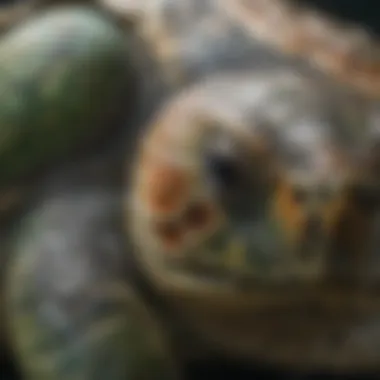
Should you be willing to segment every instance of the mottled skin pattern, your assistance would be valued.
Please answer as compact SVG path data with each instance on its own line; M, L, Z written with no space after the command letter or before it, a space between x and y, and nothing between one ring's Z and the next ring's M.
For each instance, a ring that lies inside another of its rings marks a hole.
M133 24L135 33L152 57L160 84L174 92L188 84L225 69L251 69L243 74L224 73L177 96L154 117L140 143L132 175L123 165L132 163L130 149L124 148L123 159L116 152L106 160L100 152L100 168L90 160L75 165L74 173L56 172L57 184L42 195L22 224L14 226L17 242L7 274L7 316L14 350L27 380L174 379L181 377L183 361L220 353L239 359L257 360L312 371L320 368L345 372L379 370L380 304L377 293L380 276L378 269L378 212L368 194L369 184L378 183L379 153L367 149L378 137L379 115L373 98L350 91L341 84L304 64L301 59L282 56L279 50L253 40L250 32L215 0L185 1L147 0L143 10L135 1L125 1L126 12L118 15ZM146 94L154 98L158 90L150 87L146 76ZM120 183L122 172L127 183Z
M255 40L259 34L261 40L276 48L291 54L304 58L314 66L319 68L347 84L372 96L379 98L380 94L380 49L378 37L355 25L351 25L327 16L321 17L316 10L307 6L307 2L296 0L220 0L220 5L228 9L228 13L238 22L244 26Z
M152 58L160 68L160 75L164 77L166 82L173 86L175 91L179 87L219 71L229 69L242 69L250 67L264 67L277 65L279 60L284 61L283 57L277 50L263 46L258 42L253 42L249 33L222 8L217 0L172 1L166 0L147 0L142 7L140 1L100 0L112 11L117 12L117 16L132 26L136 34L146 46ZM294 65L294 60L289 57L288 65Z
M173 81L185 81L203 74L224 68L241 66L249 67L257 56L258 45L263 45L266 54L261 53L258 63L269 65L273 64L273 54L281 52L294 57L292 64L298 57L331 76L367 94L378 98L380 94L380 46L377 38L359 26L339 21L306 5L304 1L288 0L184 0L179 1L161 0L147 0L143 3L138 0L97 0L121 19L128 25L133 25L139 36L147 43L162 67L165 74Z
M25 226L33 231L43 230L43 234L28 234L19 251L24 256L13 272L10 280L11 298L10 310L16 311L11 321L16 327L15 338L18 343L16 353L26 360L22 362L27 379L151 379L176 378L176 369L157 320L137 296L125 276L125 257L119 232L120 203L117 192L93 188L48 198L44 203L43 211L38 209L37 223L32 222L32 226ZM49 225L48 231L45 222Z

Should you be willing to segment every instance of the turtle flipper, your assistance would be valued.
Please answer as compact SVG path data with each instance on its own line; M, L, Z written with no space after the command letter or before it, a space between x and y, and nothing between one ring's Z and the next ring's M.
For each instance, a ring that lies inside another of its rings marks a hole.
M26 380L38 380L92 380L177 379L177 372L160 326L134 291L125 277L124 255L119 237L114 228L120 207L119 202L109 194L82 194L60 196L33 211L18 237L22 237L7 277L7 297L11 336L16 354L19 360Z

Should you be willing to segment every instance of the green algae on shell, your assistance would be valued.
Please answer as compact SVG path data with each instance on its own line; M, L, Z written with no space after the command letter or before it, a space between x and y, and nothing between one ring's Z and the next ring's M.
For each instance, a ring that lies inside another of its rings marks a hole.
M126 96L133 83L133 68L128 58L128 46L123 33L97 11L91 8L70 6L51 10L29 20L21 26L13 29L0 40L0 185L5 186L22 179L47 164L66 155L89 139L109 130L111 123L111 116L122 112L125 107Z

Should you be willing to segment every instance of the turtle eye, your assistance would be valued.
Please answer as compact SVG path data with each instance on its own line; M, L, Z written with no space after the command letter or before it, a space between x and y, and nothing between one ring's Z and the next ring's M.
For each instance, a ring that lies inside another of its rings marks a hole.
M242 182L242 175L241 170L239 167L239 163L232 157L216 153L210 153L206 159L207 163L208 170L216 184L220 190L224 190L232 191L238 189Z
M218 152L217 153L209 155L207 159L208 173L215 190L215 195L223 209L229 214L231 218L242 220L242 219L251 218L254 213L254 209L257 205L252 200L255 189L250 182L249 175L245 170L243 161L232 155L225 155Z

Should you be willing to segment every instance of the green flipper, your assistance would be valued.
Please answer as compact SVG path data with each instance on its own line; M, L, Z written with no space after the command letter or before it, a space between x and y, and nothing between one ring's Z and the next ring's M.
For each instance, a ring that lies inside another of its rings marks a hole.
M110 22L98 12L93 9L84 7L66 7L50 11L29 20L2 36L0 45L0 185L5 186L17 182L64 157L76 149L106 133L125 110L128 103L128 92L134 97L134 71L131 64L129 47L124 35Z
M121 211L118 197L104 192L90 192L60 195L45 202L31 213L16 234L17 242L7 276L6 294L11 336L16 356L20 361L25 380L132 380L177 379L177 371L165 336L157 321L134 291L125 273L125 252L118 233L118 215Z

